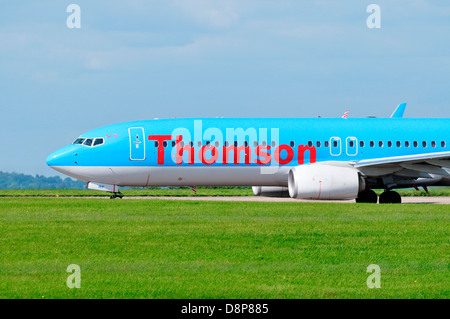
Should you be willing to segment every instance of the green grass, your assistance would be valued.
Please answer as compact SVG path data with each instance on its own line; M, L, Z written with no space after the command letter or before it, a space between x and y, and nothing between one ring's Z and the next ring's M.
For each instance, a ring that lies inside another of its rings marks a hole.
M0 298L268 298L448 298L450 285L448 264L449 250L449 218L447 205L379 205L316 203L267 203L149 200L113 200L97 198L0 198ZM369 275L366 270L369 264L378 264L381 268L381 289L368 289L366 280ZM81 289L69 289L66 285L69 264L78 264L81 268Z

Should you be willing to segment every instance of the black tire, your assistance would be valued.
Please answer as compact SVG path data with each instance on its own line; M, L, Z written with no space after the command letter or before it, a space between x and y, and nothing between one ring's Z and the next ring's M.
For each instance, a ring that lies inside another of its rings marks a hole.
M385 191L380 195L379 202L381 204L400 204L401 202L401 197L397 192L393 191Z
M357 196L356 201L358 203L372 203L376 204L378 201L378 197L376 193L372 190L364 190L358 194L358 198Z

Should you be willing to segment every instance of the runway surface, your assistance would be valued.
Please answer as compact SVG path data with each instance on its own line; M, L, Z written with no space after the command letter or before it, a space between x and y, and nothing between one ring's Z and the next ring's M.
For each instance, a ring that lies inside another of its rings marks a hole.
M124 199L153 199L176 200L208 201L219 201L242 202L284 202L299 203L303 202L308 203L314 202L321 203L327 202L342 203L355 203L355 200L326 201L310 200L306 200L287 198L259 197L261 196L191 196L175 196L157 196L153 197L124 197ZM402 203L407 204L450 204L450 197L402 197Z

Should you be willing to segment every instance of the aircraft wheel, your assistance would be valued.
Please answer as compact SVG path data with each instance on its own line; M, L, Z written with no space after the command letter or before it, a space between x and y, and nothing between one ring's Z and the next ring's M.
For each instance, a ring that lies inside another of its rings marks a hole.
M121 193L115 193L109 197L111 198L109 199L114 199L118 198L122 199L124 195Z
M378 199L378 197L376 193L372 190L364 190L358 194L358 198L357 196L356 201L358 203L377 203Z
M401 197L397 192L393 191L385 191L380 195L379 202L381 204L397 204L401 203Z

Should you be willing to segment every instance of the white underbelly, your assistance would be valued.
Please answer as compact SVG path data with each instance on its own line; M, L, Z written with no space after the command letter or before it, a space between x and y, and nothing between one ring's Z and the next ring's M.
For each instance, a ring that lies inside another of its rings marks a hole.
M159 166L145 167L110 167L88 166L61 166L52 168L64 174L86 182L94 182L122 186L134 186L138 187L161 186L288 186L288 174L290 167L282 166L248 167L218 166L196 167L163 167Z

